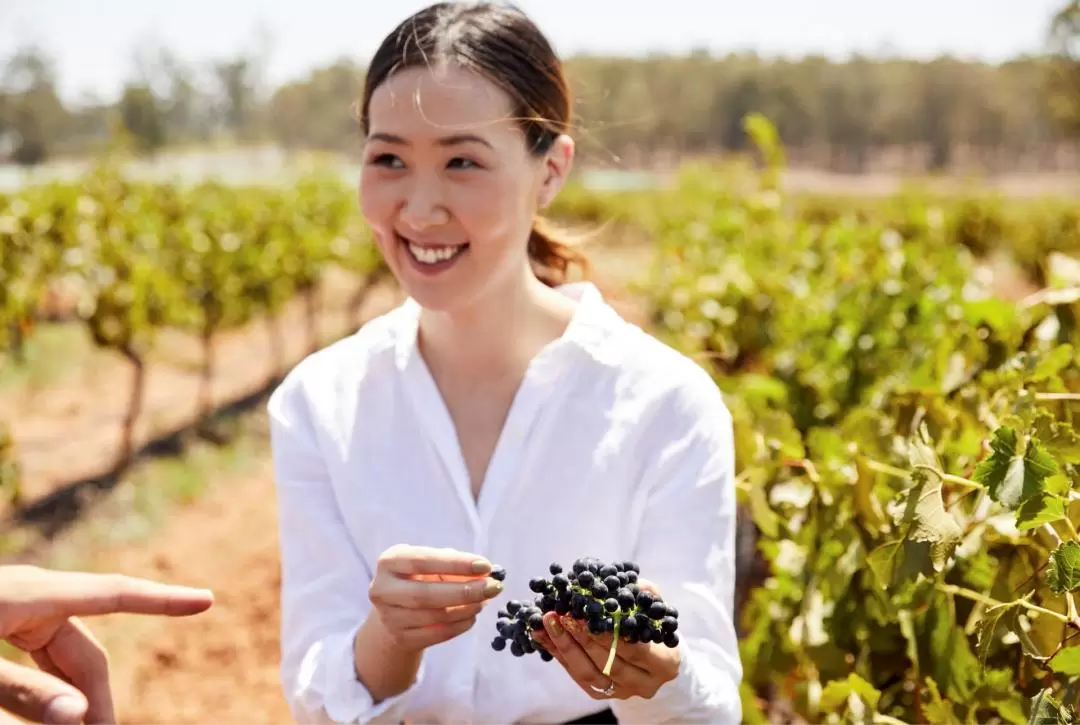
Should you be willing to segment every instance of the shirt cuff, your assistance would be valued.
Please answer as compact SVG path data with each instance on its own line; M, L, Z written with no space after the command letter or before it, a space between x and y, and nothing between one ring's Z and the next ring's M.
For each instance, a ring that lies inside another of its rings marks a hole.
M356 631L352 630L344 636L331 638L312 648L301 669L301 691L298 696L302 707L309 713L323 711L333 724L398 723L402 722L408 699L421 684L424 676L426 657L422 657L415 681L405 691L375 703L369 691L356 676L353 643Z
M721 669L706 655L695 648L695 643L684 640L678 645L681 652L679 669L675 678L661 686L651 699L636 698L612 701L612 708L619 722L647 722L708 723L716 725L739 725L742 717L742 706L737 684L727 672ZM703 647L710 647L710 643L703 643ZM724 657L724 653L717 652L717 656Z

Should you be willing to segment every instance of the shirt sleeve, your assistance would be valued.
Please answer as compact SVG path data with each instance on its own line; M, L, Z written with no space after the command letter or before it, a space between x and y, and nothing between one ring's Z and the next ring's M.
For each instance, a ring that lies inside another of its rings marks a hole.
M612 700L612 708L620 722L741 723L742 711L739 687L743 675L734 620L736 498L733 427L731 415L717 386L709 379L707 385L699 385L675 407L654 419L659 445L643 442L650 460L643 479L644 503L634 560L641 568L641 577L655 584L664 600L678 609L681 664L676 678L662 686L652 699Z
M377 703L355 674L353 640L371 608L367 590L373 577L345 527L319 446L301 376L303 363L273 393L268 403L273 465L276 483L281 569L281 653L280 674L285 696L294 718L303 724L401 722L407 701L424 677L423 659L415 683L405 692Z

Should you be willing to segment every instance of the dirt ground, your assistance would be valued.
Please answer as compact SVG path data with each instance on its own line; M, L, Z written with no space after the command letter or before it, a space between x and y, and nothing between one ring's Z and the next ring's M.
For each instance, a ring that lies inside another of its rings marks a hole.
M215 605L207 612L192 618L147 620L130 615L89 623L110 649L112 682L120 721L131 725L193 723L291 723L277 679L279 575L275 502L269 461L240 481L216 487L202 499L176 513L151 539L138 545L101 551L96 568L211 588L215 593Z

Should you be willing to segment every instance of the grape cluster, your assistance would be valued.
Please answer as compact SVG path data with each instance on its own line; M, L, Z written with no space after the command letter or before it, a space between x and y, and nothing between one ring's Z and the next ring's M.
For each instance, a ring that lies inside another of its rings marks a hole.
M611 651L603 674L609 675L619 639L628 643L651 642L674 648L679 644L677 609L649 591L641 589L637 582L640 568L632 561L606 563L594 557L584 557L575 561L569 573L556 563L549 565L550 576L531 579L529 586L535 596L532 602L511 600L498 612L497 633L491 644L494 650L503 651L509 646L511 653L518 657L537 652L545 662L554 657L531 638L531 632L543 628L543 614L553 612L586 622L591 634L613 633ZM501 579L505 578L505 570L498 568L491 575Z

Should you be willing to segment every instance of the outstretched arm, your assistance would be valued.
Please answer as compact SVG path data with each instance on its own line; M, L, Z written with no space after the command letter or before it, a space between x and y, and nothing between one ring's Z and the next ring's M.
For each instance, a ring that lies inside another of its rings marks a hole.
M74 723L115 721L106 652L78 617L122 613L168 616L190 616L207 610L214 602L211 591L165 584L150 580L112 574L51 570L30 566L4 566L0 568L0 638L28 653L43 671L37 671L0 658L0 722L9 722L5 712L36 722Z

